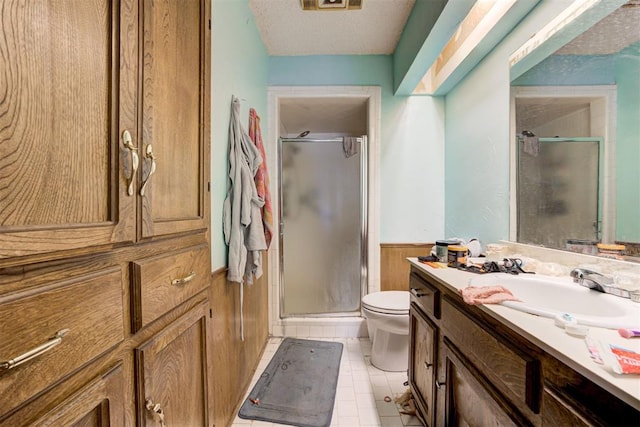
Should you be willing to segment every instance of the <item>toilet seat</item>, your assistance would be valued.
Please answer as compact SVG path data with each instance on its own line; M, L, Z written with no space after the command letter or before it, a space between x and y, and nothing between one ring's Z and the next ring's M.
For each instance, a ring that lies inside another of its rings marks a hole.
M365 295L362 299L362 306L366 309L375 312L390 315L408 315L409 311L410 299L409 292L405 291L382 291Z

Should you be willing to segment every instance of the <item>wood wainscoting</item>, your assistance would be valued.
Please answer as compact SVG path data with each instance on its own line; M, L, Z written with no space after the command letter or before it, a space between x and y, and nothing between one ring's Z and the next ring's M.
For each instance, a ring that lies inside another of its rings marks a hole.
M214 404L214 418L216 426L229 426L233 421L259 362L268 339L268 296L267 275L265 274L251 285L244 285L244 341L241 340L240 329L239 300L240 296L238 283L228 282L226 278L227 268L222 268L212 273L212 281L210 299L213 311L213 343L212 347L213 357L213 366L211 370L213 376ZM267 272L266 257L263 252L263 269Z
M380 245L380 257L381 261L380 272L380 291L401 290L408 290L409 277L410 271L410 265L406 259L408 257L427 256L435 243L385 243Z

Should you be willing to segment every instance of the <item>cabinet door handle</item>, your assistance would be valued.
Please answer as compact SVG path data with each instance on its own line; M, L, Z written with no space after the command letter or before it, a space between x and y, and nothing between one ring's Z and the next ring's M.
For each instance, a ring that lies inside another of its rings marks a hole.
M440 382L436 381L436 385L437 389L440 389L446 386L446 383L444 382Z
M140 195L143 196L145 195L145 189L150 180L152 175L156 172L156 157L153 152L153 148L151 144L146 146L146 151L145 158L151 161L148 174L144 181L140 190Z
M427 294L419 292L419 290L415 288L411 288L410 291L413 295L419 298L424 296L427 295Z
M432 369L430 368L434 365L432 363L424 362L424 366L428 369Z
M63 329L55 333L54 337L49 338L47 342L32 349L18 356L5 361L0 361L0 370L8 370L18 366L24 363L40 356L47 352L62 342L62 338L71 330L68 329Z
M164 421L165 416L162 408L159 403L155 403L149 398L145 400L145 407L152 417L154 421L159 422L161 427L166 427L165 420Z
M128 182L127 187L128 185L127 194L132 197L134 193L134 184L136 176L137 171L139 166L139 158L136 146L132 144L132 138L130 133L128 130L124 130L122 136L123 144L126 149L128 149L131 156L131 173L129 177L127 177Z
M182 278L172 280L172 285L176 286L180 286L185 284L193 280L196 276L196 272L191 272L186 276Z

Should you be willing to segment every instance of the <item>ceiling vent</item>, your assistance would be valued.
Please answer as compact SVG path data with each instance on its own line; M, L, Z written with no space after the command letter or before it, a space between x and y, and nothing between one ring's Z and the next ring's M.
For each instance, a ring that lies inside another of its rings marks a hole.
M303 10L344 10L361 9L363 0L301 0L301 5Z

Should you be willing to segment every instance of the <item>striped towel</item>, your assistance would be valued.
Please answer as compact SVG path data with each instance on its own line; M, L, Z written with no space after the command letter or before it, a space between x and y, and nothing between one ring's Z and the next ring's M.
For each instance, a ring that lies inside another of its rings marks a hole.
M260 118L252 107L249 112L249 136L259 151L263 159L262 163L259 167L254 178L258 195L264 202L262 209L262 216L265 238L268 249L272 240L273 232L273 218L272 203L269 188L269 182L265 152L262 139L260 125Z

